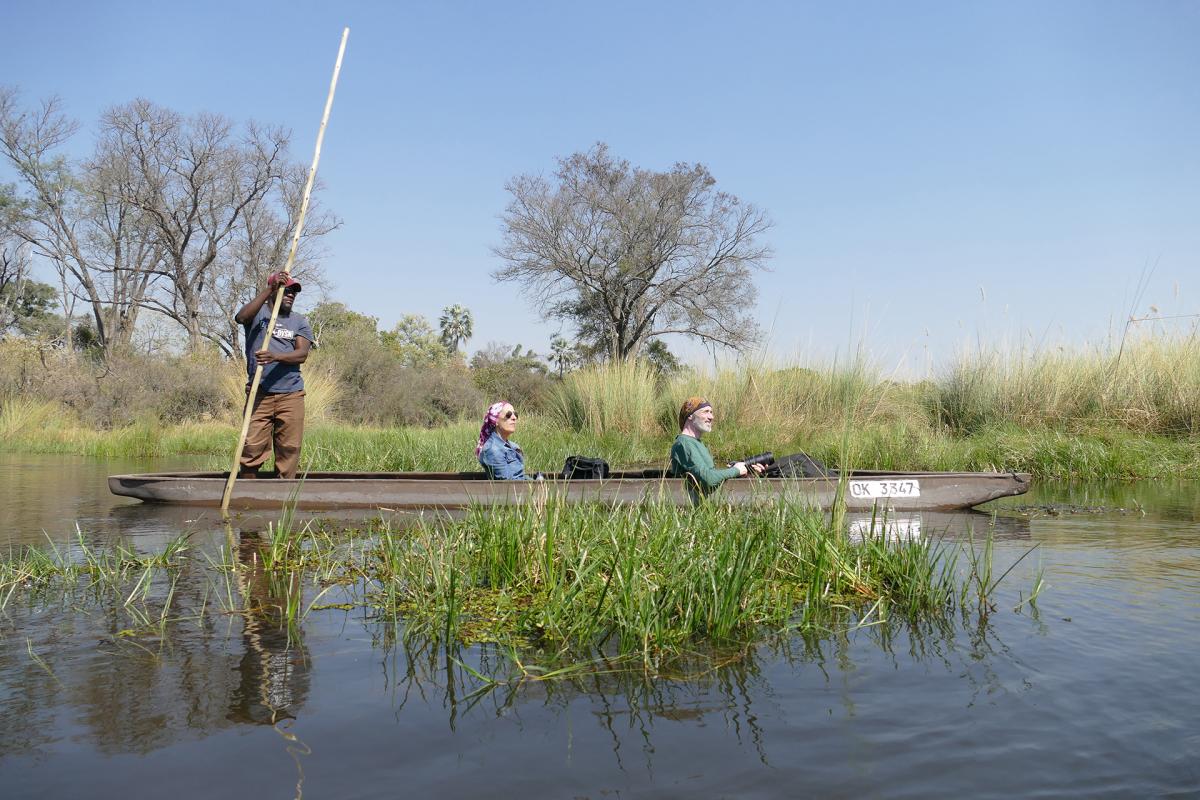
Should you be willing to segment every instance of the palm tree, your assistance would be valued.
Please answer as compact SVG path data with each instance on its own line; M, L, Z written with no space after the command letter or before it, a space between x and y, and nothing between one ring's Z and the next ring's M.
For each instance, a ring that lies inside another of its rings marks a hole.
M559 377L562 378L565 371L571 364L574 360L574 354L573 349L569 344L565 338L560 335L556 335L550 341L551 353L548 359L551 363L557 365Z
M461 305L455 304L443 309L439 322L441 330L441 341L452 352L456 352L460 344L470 339L473 333L473 322L471 314L468 309Z

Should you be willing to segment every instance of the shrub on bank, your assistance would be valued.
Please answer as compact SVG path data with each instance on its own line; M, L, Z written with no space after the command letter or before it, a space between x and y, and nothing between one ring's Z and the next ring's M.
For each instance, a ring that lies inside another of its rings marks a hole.
M115 353L104 362L86 355L43 345L31 340L14 339L0 342L0 395L60 404L73 412L85 426L103 429L121 428L140 421L173 422L224 418L234 410L235 404L228 396L222 376L228 362L214 354L186 357Z
M513 347L493 342L475 354L471 360L471 379L480 392L484 405L506 399L519 409L527 412L541 410L550 396L552 389L552 381L548 375L546 365L530 350L523 350L520 344Z
M330 417L344 422L373 425L408 425L426 427L446 424L477 413L484 401L464 364L453 359L445 363L408 366L399 361L392 350L374 339L363 337L339 342L336 349L320 348L305 365L305 375L326 376L331 392L336 386L336 398L330 405Z
M110 431L139 423L237 422L244 406L246 375L243 364L211 352L197 355L149 355L129 352L112 354L106 361L21 338L0 341L0 397L18 397L65 407L84 427ZM342 421L355 424L434 426L477 415L485 401L466 366L461 361L422 366L403 366L389 349L373 340L347 341L335 351L317 350L305 365L306 415L309 422Z

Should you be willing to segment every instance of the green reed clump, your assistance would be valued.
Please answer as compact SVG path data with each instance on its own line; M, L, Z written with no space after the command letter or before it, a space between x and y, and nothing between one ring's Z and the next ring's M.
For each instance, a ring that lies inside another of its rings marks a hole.
M400 528L380 519L361 528L341 529L311 521L297 526L290 503L266 531L232 534L218 558L207 552L191 557L188 539L180 536L158 553L144 554L121 542L99 547L81 537L69 548L22 548L0 562L0 611L17 596L46 603L59 598L80 609L95 604L123 614L130 622L117 636L165 639L174 623L215 613L242 615L248 625L275 625L293 635L313 610L371 608L412 640L457 645L492 641L510 652L516 665L531 648L570 669L600 653L661 668L687 652L744 648L775 634L795 633L814 641L846 626L868 627L897 618L908 624L944 624L952 610L993 612L995 586L990 539L979 552L971 542L963 570L957 544L889 535L885 519L851 536L843 519L777 498L747 509L710 503L694 508L647 502L615 507L550 501L515 507L475 507L457 520L435 515ZM189 564L218 575L197 601L177 597Z
M567 430L588 431L598 436L607 433L618 433L624 436L656 436L664 432L663 419L670 416L670 402L662 396L661 379L647 362L619 360L571 372L552 391L547 407L547 415Z
M4 609L19 591L31 594L58 589L70 593L79 591L122 596L125 607L146 600L157 577L163 574L169 579L183 564L189 545L188 537L184 534L172 540L159 553L143 554L126 541L120 541L101 547L88 543L82 532L77 529L77 538L71 546L60 547L51 541L44 548L25 546L10 552L7 559L0 560L0 610Z
M403 612L412 633L453 636L459 631L484 640L520 636L563 648L615 646L623 654L638 653L646 658L700 641L715 643L756 637L765 630L818 625L822 612L837 603L894 608L913 615L944 611L956 596L954 574L936 545L920 541L889 541L881 536L854 541L831 527L821 513L783 502L748 510L709 504L694 509L648 503L611 508L551 502L538 506L471 510L463 520L437 524L425 522L406 532L383 530L371 573L381 588L381 599Z

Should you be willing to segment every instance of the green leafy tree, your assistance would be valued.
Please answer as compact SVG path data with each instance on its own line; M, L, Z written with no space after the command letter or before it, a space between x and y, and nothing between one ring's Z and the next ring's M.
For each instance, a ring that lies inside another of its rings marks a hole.
M7 325L0 327L0 333L14 329L24 336L41 335L58 335L62 333L63 325L62 318L50 311L57 299L58 292L52 285L34 281L26 281L20 284L11 284L0 289L0 310L0 321L7 321Z
M60 336L65 329L62 320L50 311L58 297L58 291L51 285L33 280L30 276L30 261L27 247L4 227L4 220L11 209L11 197L4 188L0 186L0 336L14 330L23 335L49 334Z
M447 349L426 318L417 314L405 314L391 330L380 335L382 340L395 352L401 363L407 366L426 366L443 364L449 359Z
M315 306L307 316L314 333L318 340L328 336L340 336L347 334L366 336L372 338L377 337L377 318L353 311L341 302L326 301Z
M454 304L443 309L439 322L441 331L441 341L449 351L456 352L460 344L469 340L473 334L473 320L470 311L462 305Z
M520 344L511 347L506 344L492 342L473 356L470 363L473 381L484 393L490 402L505 399L521 408L536 408L540 406L550 385L546 365L532 349L523 349Z
M660 376L669 377L681 371L682 365L678 358L669 350L665 343L658 339L653 339L644 347L641 355L654 369Z

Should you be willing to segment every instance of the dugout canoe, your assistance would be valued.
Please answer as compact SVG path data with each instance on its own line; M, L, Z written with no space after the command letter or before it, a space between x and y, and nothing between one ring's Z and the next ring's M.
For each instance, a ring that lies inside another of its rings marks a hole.
M354 509L460 508L471 505L516 505L555 497L570 502L630 503L648 499L684 504L691 502L683 480L663 478L661 469L614 472L607 480L490 481L482 472L399 473L312 472L302 479L238 479L230 502L233 509L275 508L294 498L300 509ZM1023 494L1030 488L1029 473L916 472L855 471L845 474L847 509L869 510L875 507L897 510L951 510L971 508L994 499ZM202 506L219 506L227 474L218 472L170 472L109 476L110 492L148 502ZM715 497L731 504L749 504L783 496L825 509L831 508L838 489L839 478L746 478L727 480Z

